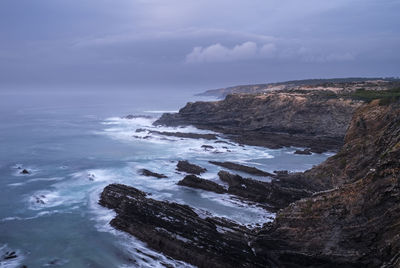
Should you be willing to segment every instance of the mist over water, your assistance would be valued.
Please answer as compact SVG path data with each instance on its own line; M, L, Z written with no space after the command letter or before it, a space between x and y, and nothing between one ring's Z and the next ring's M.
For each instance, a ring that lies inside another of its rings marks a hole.
M32 267L162 267L168 266L183 267L190 265L170 259L147 248L145 244L110 227L108 223L114 216L113 212L98 205L99 195L104 187L111 183L123 183L152 194L152 198L183 203L193 206L199 215L213 215L228 218L249 226L260 225L273 219L274 215L256 206L233 200L229 196L181 187L175 184L185 176L175 172L177 160L187 160L207 168L204 178L219 182L217 174L220 168L208 164L209 160L238 162L255 166L266 171L283 170L300 171L310 168L324 160L329 154L305 156L293 154L294 148L274 150L259 147L215 144L211 141L163 137L147 133L135 133L138 128L154 129L164 131L203 132L192 127L178 128L152 127L152 122L165 111L177 111L188 101L199 99L193 96L193 92L180 89L160 89L138 88L131 90L34 90L1 90L0 95L0 219L0 256L14 250L18 257L5 262L0 262L0 267L18 267L22 264ZM167 180L140 176L137 170L142 168L167 175ZM152 118L120 119L127 114L151 116ZM211 145L215 148L209 152L200 147L206 144ZM28 175L21 174L22 168L31 171ZM256 178L264 181L269 178ZM143 140L143 135L150 136Z

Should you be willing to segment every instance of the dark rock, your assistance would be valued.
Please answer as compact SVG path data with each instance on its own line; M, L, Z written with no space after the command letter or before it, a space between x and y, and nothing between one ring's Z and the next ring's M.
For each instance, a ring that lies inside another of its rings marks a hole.
M310 149L306 149L302 150L297 150L293 153L295 154L302 155L312 155L312 153Z
M215 148L213 146L207 145L203 145L200 147L207 151L209 150L213 150Z
M140 169L139 172L141 175L146 176L154 177L159 178L169 178L166 175L153 172L149 170L145 169Z
M208 170L197 165L189 163L188 161L179 161L177 165L177 170L180 171L197 175L199 175L207 171Z
M21 174L23 174L26 175L31 173L26 169L23 169L20 173Z
M178 185L201 189L203 190L215 192L220 194L226 192L225 188L218 184L212 181L200 178L194 175L188 175L184 177L184 179L178 182Z
M126 232L145 242L148 246L173 258L187 262L201 268L212 267L220 268L225 267L265 267L258 261L259 257L254 255L247 243L253 234L247 229L225 219L215 218L201 219L189 206L180 204L154 200L146 197L145 193L132 187L115 184L106 187L101 195L100 204L115 211L117 215L110 223L113 227Z
M149 130L149 133L154 134L165 136L175 137L184 138L198 139L213 140L217 139L217 135L215 134L203 134L195 133L177 132L165 132Z
M273 260L283 267L399 267L400 261L400 148L400 102L386 106L380 105L378 100L361 107L355 113L346 135L345 144L339 153L318 166L304 173L310 183L326 189L292 204L278 213L275 222L262 230L252 244L258 256L265 256L269 261ZM361 117L365 124L357 124Z
M253 175L260 176L274 177L277 175L269 173L265 171L263 171L254 167L251 167L240 164L235 163L231 162L223 162L213 161L209 161L209 163L219 166L229 169L233 170L240 171Z
M3 255L3 259L6 260L17 258L19 256L17 256L15 251L11 251L11 252L8 251Z
M218 175L220 179L229 184L228 193L234 195L235 195L247 200L259 203L270 210L277 210L285 207L291 203L305 197L311 196L312 192L304 188L297 187L297 185L284 184L279 181L274 180L270 183L241 177L241 176L232 174L225 171L220 171Z
M360 104L352 101L329 97L325 94L317 94L304 91L303 93L273 92L262 94L242 94L228 95L223 101L211 102L201 102L189 103L176 114L164 114L161 118L154 122L155 125L177 126L182 125L193 125L199 128L212 130L225 134L234 141L245 144L263 146L271 148L278 148L286 146L303 147L311 148L312 152L320 152L339 149L343 142L343 138L354 111Z

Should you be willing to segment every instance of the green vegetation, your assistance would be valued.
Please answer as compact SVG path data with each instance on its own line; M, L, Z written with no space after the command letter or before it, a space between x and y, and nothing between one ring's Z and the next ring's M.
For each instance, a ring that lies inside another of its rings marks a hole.
M400 99L400 87L396 87L398 88L394 88L386 90L371 90L359 89L352 93L351 93L347 96L351 98L351 99L364 101L368 103L372 101L372 100L379 99L380 101L380 105L387 105L396 101Z

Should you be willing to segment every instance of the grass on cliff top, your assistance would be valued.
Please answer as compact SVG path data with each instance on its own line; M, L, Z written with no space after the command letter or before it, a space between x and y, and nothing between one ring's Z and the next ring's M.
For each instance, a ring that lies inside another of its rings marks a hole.
M400 99L400 87L396 88L394 88L386 90L371 90L359 89L349 95L351 99L364 101L368 103L372 101L372 100L379 99L380 101L380 105L387 105L391 103L395 102Z

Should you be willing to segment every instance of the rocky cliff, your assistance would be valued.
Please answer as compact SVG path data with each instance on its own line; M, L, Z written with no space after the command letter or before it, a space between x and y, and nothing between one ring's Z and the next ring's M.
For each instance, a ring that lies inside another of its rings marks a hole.
M360 103L340 98L333 98L324 93L319 92L308 93L278 92L265 94L245 94L229 95L222 101L189 103L176 114L165 114L153 124L170 126L185 125L193 125L199 128L212 130L226 134L240 143L265 146L271 148L278 148L284 146L291 146L308 147L317 152L339 149L342 144L345 133L353 113Z
M130 187L117 185L109 185L102 194L100 204L113 209L117 212L117 217L110 223L115 227L132 234L144 241L151 247L177 259L182 259L200 267L396 267L400 266L400 100L389 104L376 100L357 109L352 119L345 138L345 143L340 152L318 166L304 173L287 174L270 185L264 184L265 197L270 197L277 193L276 189L290 189L289 195L291 204L278 212L275 221L258 230L251 230L217 218L202 219L189 207L150 199L142 192ZM223 173L222 179L228 182L232 188L232 194L239 194L235 185L246 183L250 185L256 182ZM260 187L247 187L250 194L243 197L261 196ZM301 194L296 197L291 189L304 190L306 194Z
M292 204L278 213L274 223L259 233L253 244L258 254L265 256L266 262L279 264L279 266L298 267L311 265L326 267L346 266L351 267L399 267L400 263L400 109L399 103L386 106L379 105L378 100L357 110L346 136L346 143L339 153L322 164L306 173L309 179L318 181L327 180L326 184L335 187L327 191L316 193L311 198L306 198Z

